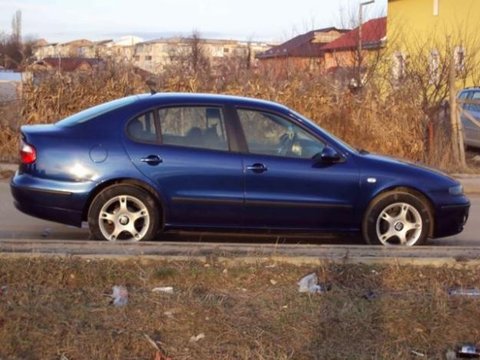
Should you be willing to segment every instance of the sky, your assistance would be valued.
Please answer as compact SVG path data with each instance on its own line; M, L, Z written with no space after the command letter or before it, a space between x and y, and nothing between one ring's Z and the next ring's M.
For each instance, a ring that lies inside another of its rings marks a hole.
M155 38L177 36L189 36L194 30L205 38L217 38L260 41L284 41L296 35L313 29L333 26L340 27L353 27L352 21L358 20L358 11L360 0L170 0L0 0L0 33L10 33L12 17L17 9L22 11L22 35L26 37L43 38L50 42L60 42L83 38L92 40L113 39L126 35L136 35L148 40ZM387 0L376 0L373 4L363 6L365 19L385 16Z

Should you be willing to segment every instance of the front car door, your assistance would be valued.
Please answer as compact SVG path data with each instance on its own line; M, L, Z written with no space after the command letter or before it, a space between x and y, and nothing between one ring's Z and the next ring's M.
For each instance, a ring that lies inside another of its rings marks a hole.
M322 230L348 230L353 227L355 207L359 191L359 171L351 159L345 158L335 163L324 163L317 158L327 143L287 115L246 108L237 108L237 117L244 135L248 153L243 156L243 167L245 175L245 226L254 228Z
M221 228L241 225L243 205L243 190L242 159L240 155L230 151L230 143L227 134L228 120L225 115L224 108L220 106L200 105L185 106L181 105L158 108L134 118L127 124L125 144L129 156L138 169L154 183L165 204L164 222L166 227L185 227L200 228L212 226ZM155 120L146 122L146 118Z

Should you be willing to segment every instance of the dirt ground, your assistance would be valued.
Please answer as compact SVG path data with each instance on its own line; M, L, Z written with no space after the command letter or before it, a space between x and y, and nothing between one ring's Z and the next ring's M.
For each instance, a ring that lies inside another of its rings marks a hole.
M480 286L480 269L470 267L461 269L425 267L346 265L329 263L317 267L286 265L263 260L253 265L249 264L228 266L214 261L207 263L188 261L177 262L128 260L129 261L64 258L0 258L0 359L11 359L283 359L415 359L421 354L430 359L444 358L444 353L462 342L480 343L480 297L450 295L448 290L455 287L472 288ZM331 286L331 290L320 294L298 293L298 279L314 271L322 284ZM128 302L123 306L114 306L111 296L114 285L125 286L128 292ZM173 287L172 293L151 291L157 287Z

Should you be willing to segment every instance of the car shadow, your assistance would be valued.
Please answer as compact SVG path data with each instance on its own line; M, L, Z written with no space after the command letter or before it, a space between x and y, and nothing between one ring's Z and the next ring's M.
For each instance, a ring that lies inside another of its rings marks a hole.
M176 242L195 242L199 243L203 242L214 243L234 243L249 244L256 243L265 244L307 244L342 245L354 245L365 244L360 235L344 234L340 235L334 234L315 234L281 233L277 234L273 233L234 233L192 232L178 231L161 234L155 241Z

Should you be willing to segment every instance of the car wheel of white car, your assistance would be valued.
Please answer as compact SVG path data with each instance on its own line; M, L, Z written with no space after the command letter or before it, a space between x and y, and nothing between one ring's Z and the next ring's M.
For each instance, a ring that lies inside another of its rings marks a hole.
M370 244L410 246L423 244L427 239L431 224L431 214L428 205L424 199L408 192L400 191L392 191L380 195L372 201L365 214L362 231L365 241Z
M88 216L88 220L91 233L95 239L105 239L111 241L119 241L134 242L142 240L150 240L157 232L159 221L159 213L155 204L152 198L147 192L140 188L128 185L115 185L104 190L97 195L91 204Z

